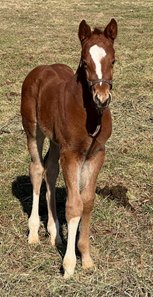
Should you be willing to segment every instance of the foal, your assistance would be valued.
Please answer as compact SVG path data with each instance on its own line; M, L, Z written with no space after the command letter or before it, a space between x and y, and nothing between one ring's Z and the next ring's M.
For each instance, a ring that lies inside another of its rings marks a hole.
M89 227L91 212L93 208L97 176L104 161L105 149L105 143L111 134L112 126L111 116L109 108L111 97L110 91L112 86L112 72L115 59L115 54L113 46L113 42L117 35L117 23L113 18L103 31L97 28L92 31L90 27L84 20L80 23L78 34L82 47L80 63L75 74L68 66L60 64L47 65L39 66L31 71L24 81L22 88L21 114L23 126L26 132L28 149L31 156L30 173L33 189L33 202L31 215L29 219L29 235L28 239L29 243L39 243L38 231L40 223L39 214L39 199L40 189L43 177L45 178L47 188L46 197L48 209L48 222L47 227L51 237L51 244L56 245L61 244L61 239L59 233L59 225L56 212L55 191L55 185L59 170L59 158L67 190L66 213L66 217L68 229L68 236L66 253L63 261L64 273L65 278L72 276L76 265L75 245L77 229L80 221L80 236L78 242L78 248L81 254L83 268L90 268L93 264L89 250ZM45 137L49 138L50 142L50 146L46 156L43 160L42 153L43 145Z

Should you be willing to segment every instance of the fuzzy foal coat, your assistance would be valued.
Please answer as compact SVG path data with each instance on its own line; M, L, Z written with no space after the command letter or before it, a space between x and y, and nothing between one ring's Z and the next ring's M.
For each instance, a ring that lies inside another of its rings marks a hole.
M46 197L48 208L48 230L51 235L51 241L52 245L61 244L61 240L59 232L59 226L56 212L55 191L55 185L59 169L59 158L62 168L67 190L66 217L68 228L68 239L67 248L63 263L65 273L64 276L69 278L74 272L76 261L75 248L76 232L80 221L80 236L78 242L78 247L81 254L83 268L90 268L93 264L89 250L89 223L94 201L97 176L104 161L105 149L105 143L111 134L112 128L111 113L106 103L110 88L108 83L98 82L91 89L88 84L88 79L97 79L93 62L89 56L89 49L96 44L100 49L102 46L106 53L106 58L101 62L104 76L108 79L112 79L112 64L110 68L110 60L114 62L114 55L113 42L117 33L117 26L116 22L113 18L103 33L96 29L93 33L85 21L81 22L79 28L79 37L81 42L82 48L81 62L75 75L68 66L59 64L39 66L30 72L23 83L22 90L21 112L23 125L27 136L27 141L29 152L31 156L30 173L31 179L33 186L33 203L31 215L29 219L29 243L36 243L39 241L38 232L40 222L38 212L40 188L43 176L45 178L47 189ZM43 160L42 154L43 144L45 137L50 138L50 146L46 156ZM97 107L94 98L98 99L102 108ZM87 64L88 70L84 65L85 61ZM104 103L99 101L104 99Z

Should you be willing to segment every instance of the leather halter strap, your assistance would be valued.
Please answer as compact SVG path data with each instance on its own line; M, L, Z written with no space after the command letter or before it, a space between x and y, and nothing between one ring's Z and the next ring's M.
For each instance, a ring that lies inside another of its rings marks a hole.
M91 80L93 81L87 80L87 81L90 88L94 86L96 84L101 83L99 82L105 83L109 85L110 85L110 89L112 89L112 80L101 79L97 79L95 80Z
M103 79L99 79L93 80L92 81L87 79L88 84L91 89L95 84L101 83L99 82L105 83L109 85L110 85L110 89L112 89L112 80ZM84 66L84 62L82 58L81 57L80 63L80 67Z

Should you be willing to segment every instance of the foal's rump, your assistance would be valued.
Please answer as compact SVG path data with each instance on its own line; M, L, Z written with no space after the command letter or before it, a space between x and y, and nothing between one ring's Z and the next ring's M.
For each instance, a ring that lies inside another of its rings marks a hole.
M60 96L59 91L60 93L64 90L66 82L69 81L74 74L71 68L66 65L62 64L54 64L52 65L42 65L35 68L28 74L24 81L22 86L21 105L21 110L22 120L24 128L29 135L29 132L32 136L36 137L35 133L36 133L35 129L36 125L42 127L43 132L46 136L50 137L47 132L47 130L52 128L53 122L53 118L56 114L59 107L59 98L64 99L63 96ZM48 118L50 120L48 123Z

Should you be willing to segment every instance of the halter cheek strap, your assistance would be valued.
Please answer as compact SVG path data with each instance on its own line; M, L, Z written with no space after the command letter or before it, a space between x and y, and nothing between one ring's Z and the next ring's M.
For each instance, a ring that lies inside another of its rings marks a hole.
M99 79L93 80L92 81L87 79L88 84L91 89L95 84L101 83L100 82L108 84L110 87L111 90L112 88L112 80L103 79ZM85 63L81 57L80 63L80 67L84 66L84 62Z

